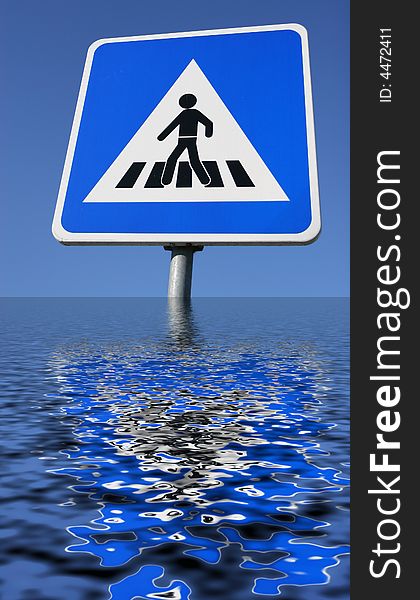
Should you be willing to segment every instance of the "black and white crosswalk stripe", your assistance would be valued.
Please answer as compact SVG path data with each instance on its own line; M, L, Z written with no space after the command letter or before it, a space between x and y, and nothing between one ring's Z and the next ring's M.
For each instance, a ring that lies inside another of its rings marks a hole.
M255 187L254 183L239 160L227 160L226 162L229 172L236 187ZM121 188L130 189L134 187L140 176L146 166L147 162L133 162L125 174L117 184L115 188ZM180 161L178 167L175 188L192 188L193 182L193 173L189 162L185 161ZM144 184L144 188L161 188L166 187L161 183L162 176L165 166L165 162L155 162ZM225 187L219 167L216 161L203 161L203 164L210 177L210 183L205 187L214 188L220 188Z

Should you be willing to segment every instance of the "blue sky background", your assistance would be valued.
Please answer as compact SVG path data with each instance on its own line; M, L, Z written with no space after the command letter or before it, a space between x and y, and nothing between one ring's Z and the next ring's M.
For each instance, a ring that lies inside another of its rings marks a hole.
M279 0L239 1L213 0L209 3L187 0L156 0L150 3L143 0L44 0L40 2L18 1L1 5L1 71L2 90L0 105L2 126L0 239L2 263L0 294L6 296L161 296L166 294L169 254L159 247L63 247L51 236L51 223L87 48L95 40L101 38L203 29L298 22L306 26L309 33L323 230L318 241L305 247L209 247L195 257L194 296L348 296L349 286L349 6L348 0Z

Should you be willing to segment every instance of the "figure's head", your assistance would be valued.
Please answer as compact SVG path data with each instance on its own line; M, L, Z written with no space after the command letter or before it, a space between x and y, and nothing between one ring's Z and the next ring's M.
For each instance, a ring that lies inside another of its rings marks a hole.
M196 104L197 100L196 96L188 93L189 94L185 94L180 97L179 102L180 106L185 109L191 108Z

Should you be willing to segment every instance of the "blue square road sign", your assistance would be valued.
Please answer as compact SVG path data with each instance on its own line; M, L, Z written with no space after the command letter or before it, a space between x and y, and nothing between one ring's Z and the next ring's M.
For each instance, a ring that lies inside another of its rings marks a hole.
M53 235L64 244L267 244L308 243L316 238L320 230L320 216L310 72L307 33L304 27L292 24L190 32L98 40L89 48L64 167L53 224Z

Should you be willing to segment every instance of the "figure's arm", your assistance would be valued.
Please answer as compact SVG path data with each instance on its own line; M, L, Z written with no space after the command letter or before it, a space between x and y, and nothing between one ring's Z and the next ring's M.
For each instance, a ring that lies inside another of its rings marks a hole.
M199 113L199 121L204 125L205 129L205 136L209 138L212 137L213 133L213 122L200 112Z
M179 124L179 116L177 116L157 137L158 141L162 141L173 131L174 131Z

